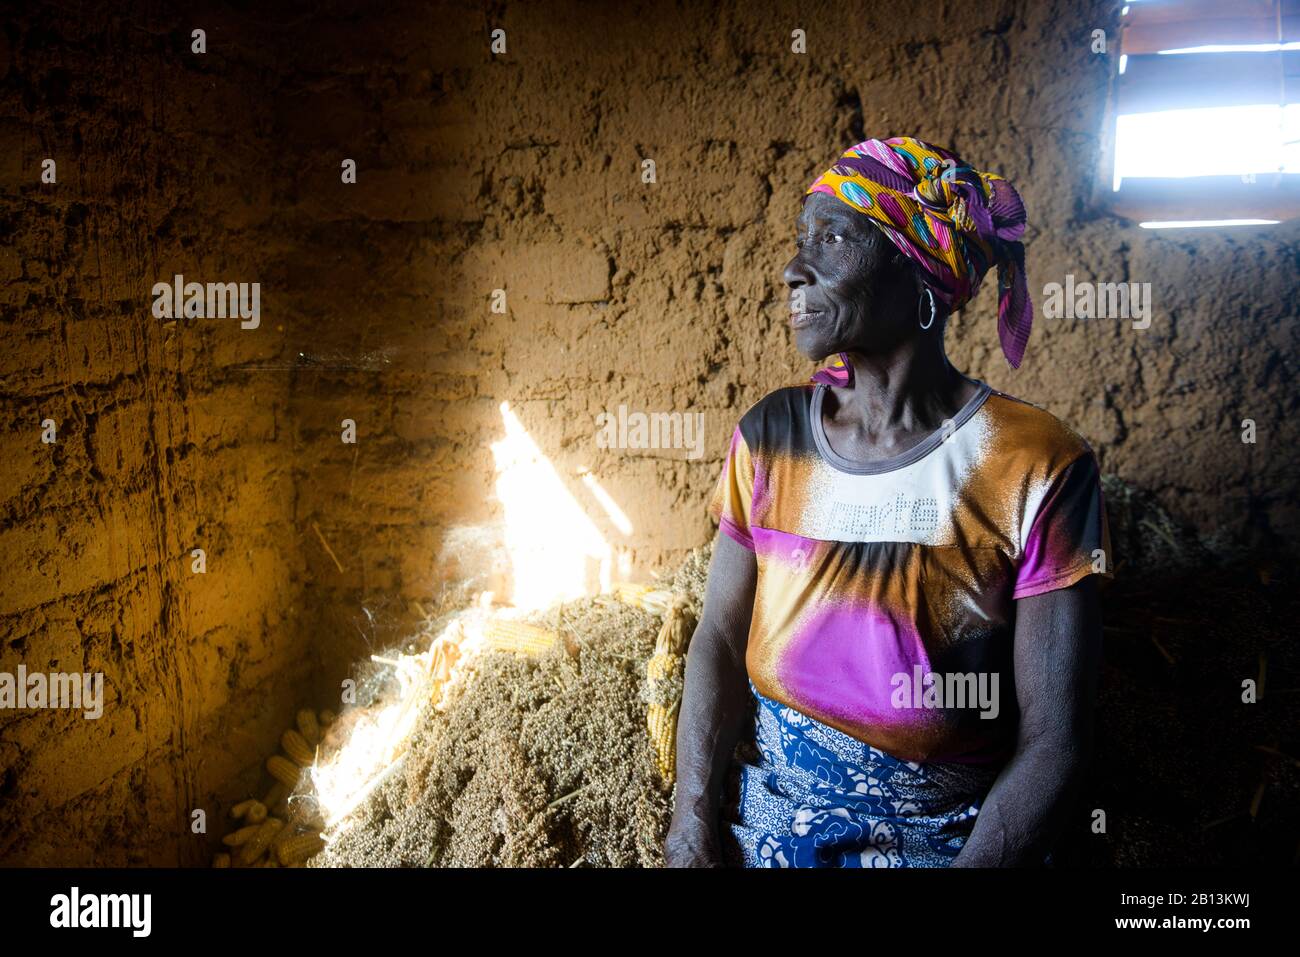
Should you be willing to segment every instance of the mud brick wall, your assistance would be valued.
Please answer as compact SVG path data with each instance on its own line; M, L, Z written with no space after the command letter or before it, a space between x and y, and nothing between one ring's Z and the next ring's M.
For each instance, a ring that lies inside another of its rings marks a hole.
M279 102L287 135L316 177L294 212L303 218L303 312L313 315L322 365L295 383L295 421L322 458L299 503L349 556L342 574L321 548L308 557L319 636L364 651L375 601L393 611L437 588L439 547L447 526L492 521L493 442L502 436L501 400L509 403L580 500L577 471L589 467L632 522L629 536L588 512L639 572L670 562L711 533L703 507L735 420L769 389L805 379L812 369L791 349L781 277L803 188L843 147L868 135L919 133L1007 176L1022 192L1031 216L1027 241L1031 291L1066 278L1151 283L1155 317L1145 332L1121 320L1039 320L1022 370L1009 370L996 343L995 293L989 289L949 327L949 352L960 369L1052 410L1091 440L1106 469L1155 492L1166 507L1225 549L1288 541L1298 529L1288 448L1295 442L1296 223L1258 232L1152 232L1109 216L1091 204L1111 62L1090 49L1093 28L1116 36L1117 3L1003 2L920 3L915 17L888 6L817 4L538 4L411 6L318 20L315 41L291 51L296 87ZM634 410L705 413L706 455L693 461L677 450L599 450L594 416L623 404ZM363 157L349 207L322 200L343 146ZM354 449L336 441L339 420L356 417L364 437ZM1240 420L1251 417L1260 429L1256 446L1240 442ZM792 29L807 30L809 55L790 53ZM508 316L489 311L494 288L508 290ZM506 30L506 53L490 53L489 34ZM657 183L642 183L643 159L656 161Z
M1009 371L998 349L992 289L950 324L949 353L962 370L1052 410L1091 440L1106 469L1155 492L1168 509L1227 547L1285 544L1299 532L1294 490L1297 223L1254 232L1153 233L1110 217L1091 205L1111 62L1091 51L1092 29L1116 30L1118 3L1067 0L963 0L897 5L722 3L452 3L217 5L180 17L159 4L127 3L112 18L36 6L0 30L5 245L0 250L3 356L0 671L21 662L104 668L115 705L100 723L54 713L0 716L0 819L0 861L188 861L194 843L176 832L187 809L248 779L306 689L324 705L357 656L404 634L414 601L427 602L458 567L440 559L450 535L500 522L492 445L502 439L505 401L634 576L668 564L712 534L703 509L734 422L762 394L812 372L790 347L781 278L803 187L846 146L868 135L919 134L1009 178L1026 198L1030 291L1075 278L1152 283L1154 319L1143 333L1118 320L1038 320L1022 370ZM150 318L149 285L174 273L263 283L262 328ZM705 451L599 449L594 417L618 409L705 414ZM632 533L614 527L582 489L586 467L627 515ZM40 159L60 158L58 187L38 184ZM61 425L58 445L39 445L39 422L48 415ZM208 548L209 574L188 575L188 550ZM188 54L192 26L208 29L207 57ZM1258 444L1242 445L1240 420L1256 420ZM807 30L808 54L790 52L791 30ZM340 163L356 160L357 183L341 183ZM357 443L339 441L342 420L356 421ZM506 30L506 53L488 50L494 28ZM507 290L507 313L490 311L497 288ZM642 182L643 160L655 160L656 182Z
M202 839L189 834L191 809L219 813L215 795L260 783L259 765L291 714L310 664L296 616L302 564L293 519L293 426L288 416L291 376L277 365L286 343L282 301L267 293L259 330L241 330L233 320L153 319L151 286L180 272L190 279L275 282L274 190L278 181L259 48L250 42L221 47L240 26L215 13L201 18L213 50L206 58L189 55L189 23L148 4L114 17L51 7L7 20L0 33L1 232L7 237L0 258L0 556L0 670L104 672L104 714L97 720L55 709L0 712L0 862L34 864L170 864L207 861ZM56 159L57 184L40 183L41 162ZM50 418L57 426L57 442L41 443L41 423ZM206 574L192 574L193 548L206 550Z

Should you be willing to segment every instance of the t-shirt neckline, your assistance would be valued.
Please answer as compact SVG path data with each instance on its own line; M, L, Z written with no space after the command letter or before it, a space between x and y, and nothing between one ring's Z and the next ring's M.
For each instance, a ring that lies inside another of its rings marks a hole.
M919 461L944 442L946 432L942 428L932 433L915 446L900 454L886 459L865 463L852 461L840 455L833 450L824 431L824 424L821 412L827 385L823 383L816 383L809 408L811 432L818 452L828 464L840 471L858 475L871 475L891 472ZM976 393L963 406L953 418L953 429L946 436L954 435L980 408L993 390L989 385L981 380L973 379L979 387Z

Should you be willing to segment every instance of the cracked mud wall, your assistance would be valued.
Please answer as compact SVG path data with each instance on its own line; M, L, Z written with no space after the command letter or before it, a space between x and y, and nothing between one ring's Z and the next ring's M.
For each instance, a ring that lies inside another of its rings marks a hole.
M276 282L275 252L286 240L269 227L278 182L256 45L190 58L187 25L153 5L139 5L124 18L37 7L0 27L0 143L4 247L0 255L1 390L0 435L0 671L104 672L103 717L91 721L67 709L0 712L0 862L11 864L170 864L206 861L203 839L189 833L192 809L218 814L217 793L259 782L261 758L279 734L309 667L295 616L302 561L294 527L289 376L273 367L285 344L283 311L273 306L261 330L245 331L229 320L154 320L150 287L178 272L192 279ZM215 14L204 19L214 48L230 26ZM41 161L56 159L57 184L40 183ZM193 548L206 551L207 574L192 574ZM58 427L54 444L39 441L45 418Z
M293 142L319 174L300 208L313 236L299 251L324 364L298 377L295 420L323 457L299 504L349 556L342 574L321 548L308 555L319 635L344 642L322 678L322 693L344 674L347 651L364 653L373 613L399 635L406 602L437 591L439 548L447 526L494 521L492 443L503 434L498 404L506 399L612 546L627 553L637 573L669 564L712 532L703 509L734 422L761 395L811 373L790 344L781 271L793 248L792 224L805 185L845 147L867 135L917 133L1016 183L1029 207L1028 258L1031 291L1066 278L1150 283L1155 317L1145 332L1114 320L1037 320L1025 365L1012 372L997 348L995 290L988 289L949 326L949 352L960 369L1052 410L1092 441L1106 469L1155 492L1165 506L1225 548L1289 542L1297 529L1293 459L1297 224L1252 232L1175 234L1146 231L1091 206L1111 62L1089 49L1094 27L1116 35L1117 4L1009 1L928 3L926 16L902 16L895 7L788 4L507 4L485 11L451 4L419 18L415 6L318 21L319 41L296 49L294 74L307 78L280 103ZM618 409L705 413L705 456L693 461L677 450L600 450L595 415ZM341 141L366 157L348 208L324 198ZM577 480L588 467L632 522L630 535L614 527ZM353 416L364 436L356 449L337 443L338 421ZM506 29L507 53L492 57L486 38L494 27ZM808 30L809 55L788 52L792 28ZM491 290L507 290L508 316L490 313ZM1259 423L1258 445L1241 444L1241 419ZM657 183L641 183L643 159L656 161Z
M867 135L919 134L1009 178L1026 198L1030 291L1065 278L1153 283L1154 321L1144 333L1112 320L1037 320L1024 367L1013 373L999 354L992 289L949 325L949 352L959 369L1052 410L1091 441L1106 469L1155 492L1170 511L1227 545L1271 546L1295 540L1294 373L1298 228L1177 235L1140 230L1090 206L1110 63L1089 50L1090 31L1117 23L1112 3L976 1L927 4L923 14L828 4L443 4L214 6L181 19L154 4L128 4L120 18L84 19L50 7L12 20L0 34L4 150L3 365L0 664L106 670L111 710L97 723L54 712L0 717L0 819L0 860L59 863L194 860L193 842L180 832L188 809L257 782L257 766L302 696L326 706L356 657L397 636L457 566L438 562L450 530L499 523L492 452L507 401L582 508L637 576L670 565L712 533L703 509L734 422L760 396L812 372L790 347L781 278L803 187L845 147ZM148 316L148 286L174 272L263 283L263 328L253 332L202 321L165 326ZM705 414L705 455L597 448L595 416L618 409ZM633 526L626 535L594 504L578 469L593 472ZM43 156L63 156L57 190L36 183ZM209 549L209 574L188 575L188 551L199 540ZM47 414L61 424L57 446L38 445L39 423ZM209 30L206 59L188 54L191 25ZM507 54L489 55L488 32L507 30ZM793 28L808 30L808 55L788 52ZM1244 417L1259 423L1258 445L1240 443ZM340 183L341 159L357 160L357 184ZM508 314L489 311L496 288L507 290ZM357 444L339 441L346 418L357 422ZM657 183L640 181L645 158L655 160Z

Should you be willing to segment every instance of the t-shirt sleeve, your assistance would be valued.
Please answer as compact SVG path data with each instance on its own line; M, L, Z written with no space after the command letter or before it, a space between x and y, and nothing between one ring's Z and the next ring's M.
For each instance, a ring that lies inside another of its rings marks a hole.
M1100 469L1094 454L1090 450L1066 467L1057 477L1042 500L1025 541L1013 593L1015 600L1071 586L1089 574L1112 575L1109 533L1100 478Z
M751 551L755 550L750 524L753 484L753 466L750 451L739 428L733 432L728 454L714 489L709 506L709 513L718 524L721 531Z

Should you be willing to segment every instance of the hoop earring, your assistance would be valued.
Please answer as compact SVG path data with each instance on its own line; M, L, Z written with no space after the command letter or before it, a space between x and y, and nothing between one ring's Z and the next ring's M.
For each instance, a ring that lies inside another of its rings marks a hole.
M936 318L936 305L933 292L927 288L926 292L929 298L930 304L930 315L929 322L920 324L921 330L927 330L931 328Z

